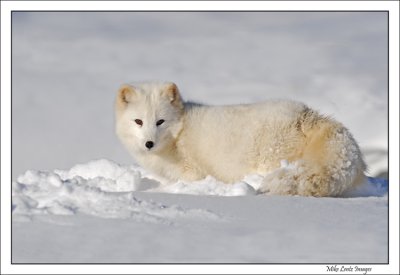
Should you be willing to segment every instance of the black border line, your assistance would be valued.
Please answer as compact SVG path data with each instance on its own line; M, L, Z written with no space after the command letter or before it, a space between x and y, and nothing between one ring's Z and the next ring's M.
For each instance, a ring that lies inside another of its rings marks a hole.
M389 120L390 118L389 106L390 86L389 78L390 46L390 30L389 32L390 23L389 19L390 11L386 9L380 10L272 10L202 10L16 10L18 11L11 10L10 22L11 28L11 112L11 176L12 174L12 100L12 87L13 63L12 58L13 26L12 21L14 13L25 12L37 13L38 12L54 13L63 12L77 12L88 13L97 12L101 13L118 12L146 12L150 13L163 12L163 13L190 12L196 13L203 12L216 13L223 12L240 13L249 12L270 13L268 12L305 13L326 12L333 13L337 12L342 13L346 13L357 12L361 13L368 12L385 12L387 15L387 89L388 99L387 103L388 109L387 113L388 121L388 148L389 148L390 126ZM182 263L178 262L174 263L118 263L99 263L95 262L91 263L75 263L71 262L48 263L14 263L12 255L12 212L10 216L11 218L11 265L36 265L106 265L188 265L186 266L195 265L318 265L322 266L335 265L342 265L346 266L355 265L359 266L382 265L389 265L390 249L389 250L390 225L389 227L390 219L389 212L390 208L389 199L389 183L388 186L388 206L387 217L388 221L387 234L387 263L343 263L339 262L323 263L206 263ZM388 180L390 179L389 164L389 155L390 150L388 149ZM212 0L205 0L208 2L212 2ZM388 0L393 2L399 0ZM0 0L11 2L10 0ZM71 0L75 2L80 0ZM99 0L103 2L108 0ZM125 2L130 0L121 0ZM152 2L157 0L148 0ZM193 0L197 2L202 0ZM232 0L236 2L241 0ZM291 0L282 0L286 2ZM327 0L331 2L336 0ZM342 2L347 0L338 0ZM355 0L361 2L364 0ZM376 1L374 0L365 0L368 1ZM225 2L229 0L221 0ZM310 0L313 1L320 1L318 0ZM9 197L12 197L11 192Z
M387 101L388 99L387 106L387 115L388 119L387 124L387 141L388 153L387 151L388 156L387 160L388 182L388 186L387 205L388 209L387 214L387 219L388 223L387 228L387 241L388 249L387 260L389 264L390 262L390 251L389 247L390 245L389 241L390 237L390 213L389 215L390 209L390 186L389 182L390 178L389 168L390 170L389 163L390 157L389 142L390 132L389 134L390 124L390 110L389 112L390 105L389 107L390 99L389 101L390 93L390 60L389 55L390 57L390 19L389 21L390 16L390 12L387 12Z
M1 187L0 189L0 245L1 246L2 242L1 240L2 232L1 227L2 229L2 196ZM1 59L2 47L2 38L1 40L2 35L1 26L0 28L0 57ZM3 168L2 162L2 158L0 155L0 183L1 185L2 166ZM0 127L0 140L2 140L2 131L3 127ZM2 119L2 113L0 110L0 123L1 125ZM1 109L2 98L0 94L0 109ZM1 258L0 261L0 274L2 274L1 269L2 269L1 262ZM2 76L1 63L0 66L0 77L1 77ZM0 3L0 13L1 11L1 1ZM1 143L0 141L0 148L2 148ZM1 255L1 250L2 248L0 247L0 253ZM0 79L0 84L2 79L0 78ZM12 167L10 172L12 173ZM13 112L10 112L10 116L11 114ZM10 194L11 196L12 199L12 194ZM0 86L0 90L1 92L1 88ZM12 105L11 103L11 107L12 109ZM12 224L12 220L11 218L11 222ZM12 230L12 226L11 224L11 228ZM11 150L13 149L11 148L10 148ZM12 174L11 177L12 179Z
M306 2L304 1L311 2L349 2L349 0L252 0L250 1L257 2ZM214 2L217 0L189 0L191 1L185 0L145 0L145 2L166 2L170 1L185 2ZM80 2L83 0L26 0L24 1L31 2L39 1L48 2L60 2L64 1L69 2ZM400 0L352 0L350 1L357 2L383 2L381 3L388 2L399 2ZM217 1L226 2L245 2L248 0L219 0ZM84 1L93 2L113 2L113 0L86 0ZM117 1L128 2L135 2L144 1L142 0L119 0ZM24 0L2 0L0 1L7 2L20 2Z

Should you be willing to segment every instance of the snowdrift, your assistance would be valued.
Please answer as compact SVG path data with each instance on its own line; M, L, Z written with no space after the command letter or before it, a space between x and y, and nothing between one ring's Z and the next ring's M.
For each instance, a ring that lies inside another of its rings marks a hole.
M171 215L171 211L178 215L182 214L179 208L172 210L165 207L156 203L144 203L136 200L132 192L137 191L200 195L233 196L251 196L257 194L257 190L262 182L263 177L259 175L248 175L241 181L230 185L218 181L210 176L203 180L192 182L179 182L168 184L156 179L139 167L135 166L122 166L109 160L101 159L82 164L78 164L67 171L57 170L51 172L35 171L30 170L18 177L12 186L13 198L13 213L26 215L33 214L45 214L70 215L81 213L108 218L122 218L139 216L144 219L149 216L164 215ZM387 192L387 181L370 178L371 179L358 189L349 191L344 197L371 196L384 196ZM288 169L286 164L280 169Z
M179 182L168 184L156 179L136 165L124 166L104 159L74 166L70 170L38 171L26 171L12 183L13 250L12 259L14 263L209 263L381 263L387 261L387 200L388 182L383 180L371 179L358 189L350 191L344 198L318 198L294 196L257 195L257 190L263 178L258 175L250 175L235 184L227 185L210 177L196 182ZM285 166L279 169L289 169Z

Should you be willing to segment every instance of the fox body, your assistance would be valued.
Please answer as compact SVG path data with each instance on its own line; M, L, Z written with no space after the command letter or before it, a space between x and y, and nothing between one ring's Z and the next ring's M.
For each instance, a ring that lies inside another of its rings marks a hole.
M299 102L283 100L276 100L255 104L223 106L207 106L183 101L175 83L165 83L144 83L136 85L124 85L119 89L116 101L116 131L119 138L140 165L159 176L171 181L183 180L188 181L198 180L210 175L226 183L238 181L248 174L260 174L265 176L265 181L259 191L277 194L286 194L312 196L337 196L365 180L364 172L366 168L359 147L350 133L343 125L331 118L322 115ZM290 167L281 167L282 161L295 164Z

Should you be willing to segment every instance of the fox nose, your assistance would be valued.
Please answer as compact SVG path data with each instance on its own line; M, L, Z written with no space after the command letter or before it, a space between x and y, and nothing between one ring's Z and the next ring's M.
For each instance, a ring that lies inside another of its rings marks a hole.
M147 141L145 144L145 146L149 149L150 149L154 146L154 142L152 141Z

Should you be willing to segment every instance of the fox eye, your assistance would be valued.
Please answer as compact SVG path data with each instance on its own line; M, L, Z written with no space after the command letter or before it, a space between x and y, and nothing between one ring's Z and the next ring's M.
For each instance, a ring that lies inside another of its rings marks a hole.
M161 119L162 120L158 120L156 123L156 126L159 126L165 122L165 120Z
M137 125L142 126L143 125L143 121L139 119L136 119L134 120Z

